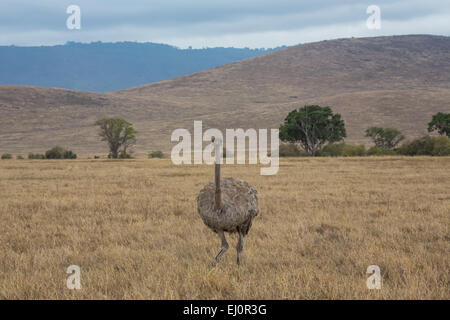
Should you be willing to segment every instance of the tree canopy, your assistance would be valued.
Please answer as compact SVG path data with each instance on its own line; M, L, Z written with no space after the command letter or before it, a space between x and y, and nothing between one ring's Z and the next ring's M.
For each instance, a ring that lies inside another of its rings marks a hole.
M314 157L326 142L336 142L341 140L346 137L346 132L344 120L342 120L340 114L334 114L329 106L323 107L316 105L308 105L296 110L291 111L285 119L283 124L280 128L280 140L290 142L299 143L308 154Z
M429 132L436 131L441 135L445 135L450 138L450 113L443 113L439 112L432 117L432 121L428 124L428 130Z
M56 146L51 149L47 151L46 150L45 157L47 159L76 159L77 157L77 155L70 150L67 150L59 146Z
M366 137L370 137L377 147L388 149L394 149L401 141L405 139L399 130L391 128L369 127L366 131Z
M132 124L123 119L119 118L107 118L96 121L95 125L99 126L99 134L102 138L102 141L107 141L110 151L110 157L116 159L121 155L125 155L124 159L127 154L127 149L133 145L136 141L136 137L137 131L134 129Z

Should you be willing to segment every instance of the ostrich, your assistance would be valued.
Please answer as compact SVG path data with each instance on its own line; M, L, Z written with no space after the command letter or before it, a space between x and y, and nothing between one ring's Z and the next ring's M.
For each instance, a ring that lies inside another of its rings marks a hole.
M215 148L215 183L209 183L200 191L197 199L198 211L204 223L213 231L218 234L222 242L220 251L213 261L212 265L215 266L229 247L224 232L235 233L239 233L239 239L236 247L237 253L237 264L240 265L241 255L244 245L244 238L248 233L252 224L253 218L258 215L259 210L258 207L257 190L243 180L231 178L220 179L220 167L222 140L211 138Z

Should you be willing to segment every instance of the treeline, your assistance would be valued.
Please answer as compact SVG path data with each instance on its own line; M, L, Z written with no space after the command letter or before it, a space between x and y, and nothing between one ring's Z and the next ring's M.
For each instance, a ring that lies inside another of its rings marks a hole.
M280 156L284 157L303 156L368 156L399 155L416 156L414 155L445 156L450 155L450 114L441 112L434 115L428 125L428 132L437 132L442 136L438 137L426 136L400 144L405 138L399 130L392 128L370 127L366 129L365 136L371 139L375 145L368 149L363 145L350 145L342 142L346 135L345 123L340 114L334 114L330 107L323 107L316 105L310 105L291 111L285 119L284 124L280 126L280 139L285 142L280 147Z
M399 144L406 138L399 130L392 128L372 127L366 128L365 135L373 141L374 146L368 148L364 145L350 145L343 142L346 135L345 123L340 114L334 114L330 107L323 107L316 105L310 105L291 111L285 119L284 124L280 126L280 140L284 142L280 145L279 156L284 157L309 156L326 156L330 157L401 155L414 156L418 155L437 156L450 156L450 113L436 113L428 124L428 132L437 132L442 136L438 137L426 136ZM98 133L102 140L107 143L109 150L108 158L117 159L132 159L131 147L136 143L137 132L132 124L121 118L105 118L95 122L95 126L98 126ZM77 155L70 150L57 146L42 154L29 154L28 159L76 159ZM163 158L164 154L160 151L154 151L148 154L148 158ZM13 159L12 154L3 154L0 159ZM24 159L20 154L16 159Z
M57 146L45 152L45 154L33 153L29 153L28 155L28 159L33 160L39 159L43 160L44 159L77 159L77 154L73 153L71 150L67 150L64 148ZM2 154L1 159L4 160L13 159L13 155L7 153L6 154ZM21 155L17 155L15 159L22 160L25 158Z
M339 143L330 143L325 146L315 155L321 157L346 157L369 156L405 155L406 156L450 156L450 139L444 136L438 137L424 136L404 143L398 148L392 149L388 149L375 146L367 148L363 145L351 145L343 142ZM310 156L307 152L300 147L292 143L281 143L279 153L281 157L297 157Z
M0 61L2 62L0 76L0 84L9 84L53 87L100 92L106 92L128 88L177 77L258 56L282 48L268 49L227 48L181 49L164 44L128 42L108 43L99 42L87 44L70 42L65 45L32 47L0 46Z

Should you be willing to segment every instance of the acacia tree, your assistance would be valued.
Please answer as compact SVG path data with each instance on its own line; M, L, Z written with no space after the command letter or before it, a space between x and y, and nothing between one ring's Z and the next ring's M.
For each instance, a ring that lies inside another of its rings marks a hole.
M428 130L429 132L436 131L441 135L445 135L450 138L450 113L442 113L440 112L434 115L433 114L432 120L428 125Z
M331 107L323 107L316 105L308 105L296 110L291 111L285 119L284 124L280 126L280 140L300 144L309 155L315 156L325 143L330 142L330 143L339 141L346 137L346 132L344 120L342 120L340 114L333 114Z
M370 137L377 147L388 149L394 149L401 141L405 139L399 130L390 128L370 127L366 131L365 137Z
M127 153L127 149L133 145L136 141L136 135L137 131L134 129L132 124L123 119L119 118L107 118L96 121L95 126L99 126L99 134L102 138L102 141L107 141L110 151L110 157L115 159L119 157L119 153L126 155Z

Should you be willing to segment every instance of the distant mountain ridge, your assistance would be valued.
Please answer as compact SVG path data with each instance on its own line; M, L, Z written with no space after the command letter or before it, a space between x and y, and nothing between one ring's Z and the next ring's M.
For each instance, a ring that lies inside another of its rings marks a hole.
M96 42L88 44L69 42L64 45L32 47L0 46L0 85L20 85L52 87L97 92L107 92L160 81L208 69L253 57L276 50L276 49L224 48L180 49L166 44L128 42L108 43Z

